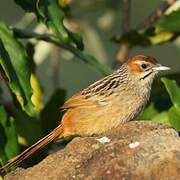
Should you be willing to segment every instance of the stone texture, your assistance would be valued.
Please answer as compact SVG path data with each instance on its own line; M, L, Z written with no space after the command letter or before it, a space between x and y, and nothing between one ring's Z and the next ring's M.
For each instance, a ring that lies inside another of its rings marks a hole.
M111 141L108 143L102 144L95 139L105 136L75 138L62 150L50 155L38 164L28 169L18 169L5 176L5 180L43 180L67 180L71 179L104 180L122 180L139 180L143 179L148 180L176 180L180 179L180 139L176 131L163 125L158 124L147 121L145 122L132 121L105 134Z

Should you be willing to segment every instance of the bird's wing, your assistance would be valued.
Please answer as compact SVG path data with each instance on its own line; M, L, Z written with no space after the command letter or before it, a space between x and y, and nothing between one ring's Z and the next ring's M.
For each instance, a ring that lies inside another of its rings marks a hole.
M76 94L66 101L64 104L60 109L64 110L73 108L80 107L91 108L96 106L97 104L97 100L93 98L94 99L85 98L85 96L81 95L83 94L78 93Z

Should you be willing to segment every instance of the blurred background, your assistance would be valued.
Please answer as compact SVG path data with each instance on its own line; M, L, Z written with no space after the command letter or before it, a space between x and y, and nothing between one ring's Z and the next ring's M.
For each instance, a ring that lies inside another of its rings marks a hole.
M73 30L81 32L86 52L93 55L101 62L106 64L112 68L118 51L121 46L110 41L113 36L122 32L122 0L98 0L92 1L88 0L84 1L79 0L69 1L71 9L70 8L71 17L67 18L70 25ZM40 80L44 94L43 99L45 103L51 96L56 88L59 87L63 88L67 90L67 98L77 91L86 87L91 83L102 77L102 74L94 70L79 60L71 54L48 43L43 42L39 42L35 56L35 60L38 65L37 74ZM175 41L148 47L134 47L129 53L130 57L134 55L141 54L153 56L161 63L172 68L171 72L180 72L180 40L178 37ZM43 31L43 27L37 25L35 16L32 14L28 14L11 0L2 1L0 8L0 17L10 25L23 28L32 29L32 30L39 29L39 31ZM162 3L162 0L155 0L149 1L140 0L136 1L131 1L131 11L130 15L131 19L131 29L135 29L154 9Z
M161 74L154 84L151 99L147 107L138 119L149 120L164 123L180 130L180 88L178 85L180 82L180 40L179 36L180 30L180 0L171 0L167 1L163 0L154 0L148 1L140 0L136 1L128 0L88 0L84 1L80 0L48 0L35 6L36 0L13 0L5 0L1 2L0 11L0 38L4 44L4 48L10 56L10 60L12 64L16 62L15 69L17 76L29 87L24 89L24 93L27 94L27 99L20 94L20 98L17 90L19 85L15 82L16 89L11 83L5 80L0 82L1 93L0 98L1 105L0 110L0 126L3 130L0 134L0 145L4 148L2 153L0 153L0 163L3 164L8 160L57 126L61 118L62 114L59 110L64 101L78 91L86 87L93 82L112 72L112 70L116 69L129 57L140 54L151 56L155 58L162 64L172 68L167 74ZM10 72L11 68L4 67L1 61L1 77L4 79L11 76ZM22 57L22 64L16 56L23 54L24 52L28 54L27 58L30 63L29 67L25 67ZM34 163L42 158L48 153L50 148L47 148L33 159L30 163ZM21 69L29 73L25 79L21 73ZM12 121L10 127L2 123ZM10 40L7 42L7 33ZM19 46L19 41L22 46L22 50ZM7 48L12 45L11 51ZM4 49L0 48L0 54ZM162 80L161 76L167 77ZM3 61L8 61L5 57ZM3 32L6 28L6 34ZM18 48L16 52L16 44Z

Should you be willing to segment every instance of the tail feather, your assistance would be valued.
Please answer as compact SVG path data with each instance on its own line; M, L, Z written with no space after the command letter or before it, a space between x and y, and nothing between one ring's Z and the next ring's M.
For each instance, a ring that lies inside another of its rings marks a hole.
M24 151L20 154L11 160L5 165L1 168L0 169L0 175L5 173L7 171L12 167L17 165L21 162L26 159L34 153L48 144L58 138L59 138L63 131L62 126L60 125L52 131L47 135L31 146Z

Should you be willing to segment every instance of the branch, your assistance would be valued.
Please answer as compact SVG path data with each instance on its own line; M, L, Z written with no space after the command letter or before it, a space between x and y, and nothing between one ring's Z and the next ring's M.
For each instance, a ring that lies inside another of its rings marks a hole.
M177 0L167 0L163 2L148 16L148 17L144 19L142 23L140 24L138 28L148 28L152 26L164 13L168 8L174 4Z
M121 23L122 27L122 31L123 33L127 33L129 31L130 27L130 12L131 4L131 0L123 0L123 4L122 15L122 25Z
M123 34L127 33L130 29L130 14L131 4L131 0L123 0L122 3L123 1L122 16L122 22L121 26L122 32ZM116 54L116 58L115 59L119 61L124 62L128 56L129 52L129 46L127 44L123 43L120 47ZM113 68L117 68L115 67L119 64L116 60L113 65Z
M107 66L102 64L93 57L89 55L84 53L78 49L70 45L65 44L61 43L60 42L56 40L54 36L49 34L40 34L33 32L23 30L15 28L12 28L12 30L14 34L17 38L32 38L37 40L41 40L52 43L61 48L69 51L74 54L74 55L82 60L86 63L97 69L100 72L105 75L106 75L112 72L110 68Z
M50 57L51 61L52 69L53 70L52 75L54 77L52 77L54 88L54 90L58 88L59 86L59 81L60 83L59 79L60 69L58 63L58 48L55 46L53 46L52 50L50 56L51 54L51 59Z

